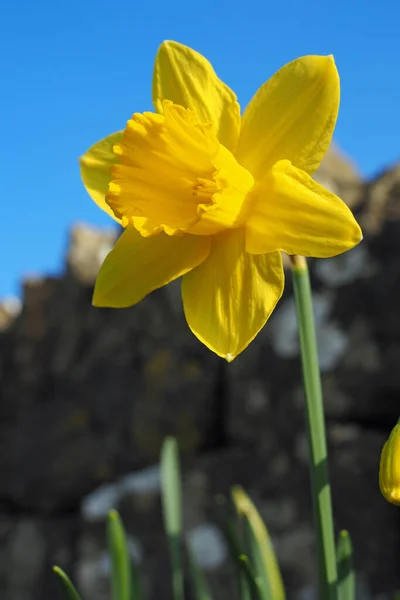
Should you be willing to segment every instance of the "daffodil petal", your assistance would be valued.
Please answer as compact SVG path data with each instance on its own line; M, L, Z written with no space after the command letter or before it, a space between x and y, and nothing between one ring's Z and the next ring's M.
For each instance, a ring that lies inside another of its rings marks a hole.
M86 190L98 206L118 222L121 222L114 214L112 210L105 201L105 197L108 192L108 186L112 178L110 169L112 165L118 162L119 158L113 154L113 146L121 141L123 136L123 131L119 131L108 136L95 144L82 156L79 159L81 175Z
M321 258L331 257L344 252L359 243L362 238L362 232L351 211L341 199L318 183L303 171L295 167L288 161L279 161L263 181L255 186L248 196L249 211L246 223L246 251L256 254L281 250L291 254Z
M317 169L330 144L337 117L340 97L340 85L338 73L332 56L306 56L289 63L282 68L258 90L243 114L241 132L236 155L238 161L254 175L255 179L262 179L268 169L276 162L283 159L288 159L297 167L311 174Z
M173 41L165 41L160 45L156 58L153 79L153 102L157 112L162 113L163 109L162 100L169 100L186 108L192 109L201 123L212 123L218 138L221 143L234 153L236 147L240 129L240 108L235 93L218 78L211 64L202 55L188 47Z
M212 246L208 258L199 266L183 277L182 284L182 294L185 314L189 327L199 340L218 355L230 361L246 348L265 324L282 294L284 285L284 276L280 253L276 252L262 256L252 256L245 252L245 233L243 229L236 229L212 236Z
M124 232L106 258L101 268L96 281L93 299L93 305L100 307L125 308L134 305L152 291L165 285L199 265L208 255L210 248L210 242L208 237L187 235L183 236L169 236L162 234L146 238L142 237L131 225Z

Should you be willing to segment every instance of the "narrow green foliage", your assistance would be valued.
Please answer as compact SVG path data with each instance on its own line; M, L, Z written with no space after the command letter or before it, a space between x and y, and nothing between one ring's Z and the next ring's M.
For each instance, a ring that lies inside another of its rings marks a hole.
M132 569L128 546L124 528L119 514L114 509L108 514L107 531L108 545L111 561L111 580L112 596L113 600L132 600L137 597L132 592Z
M72 583L69 578L63 570L57 566L53 566L53 572L56 574L65 600L81 600L80 596Z
M174 600L183 600L184 596L184 588L182 550L182 525L181 502L181 485L178 447L175 438L168 437L164 443L161 452L161 475L162 497L164 524L169 546L172 571L172 583Z
M250 556L255 574L258 582L262 600L285 600L285 593L282 578L268 531L262 519L255 506L249 497L241 487L237 486L233 488L232 496L235 507L239 517L245 520L248 535Z
M317 548L319 583L319 600L337 600L337 574L335 542L329 476L328 475L326 438L322 393L311 290L308 270L306 261L301 257L294 257L292 261L292 269L295 301L300 341L303 375L306 399L306 415L308 443L310 455L309 461L311 488Z
M239 565L246 580L248 585L250 600L263 600L263 595L259 579L253 569L250 563L249 558L245 555L239 555Z
M336 552L337 558L338 580L338 600L355 600L355 575L353 565L352 556L353 552L351 539L349 533L346 531L341 531L339 535Z
M191 586L193 591L194 599L197 600L211 600L211 597L204 574L203 573L197 564L193 555L189 548L187 548L187 552L189 571Z
M238 582L239 596L240 600L251 600L251 591L248 582L247 576L244 572L241 562L242 553L240 541L232 521L228 520L225 531L225 535L232 561L234 564Z

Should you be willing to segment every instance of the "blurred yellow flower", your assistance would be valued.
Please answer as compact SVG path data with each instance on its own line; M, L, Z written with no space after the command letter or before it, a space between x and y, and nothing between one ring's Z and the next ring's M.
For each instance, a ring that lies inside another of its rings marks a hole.
M400 505L400 420L393 429L388 440L385 444L382 451L380 463L379 478L379 483L381 492L386 499L393 504Z
M218 78L209 62L197 52L176 42L168 41L161 44L156 57L153 81L153 100L156 112L134 113L123 132L114 133L91 147L80 160L83 182L94 201L124 227L125 231L105 260L97 278L93 301L96 306L131 307L152 291L182 276L182 293L185 316L193 333L214 352L230 361L246 348L264 325L282 294L284 283L281 252L317 257L330 257L350 249L362 239L361 230L345 203L311 178L329 146L337 117L339 102L339 79L333 57L305 56L284 66L258 90L242 115L234 92Z

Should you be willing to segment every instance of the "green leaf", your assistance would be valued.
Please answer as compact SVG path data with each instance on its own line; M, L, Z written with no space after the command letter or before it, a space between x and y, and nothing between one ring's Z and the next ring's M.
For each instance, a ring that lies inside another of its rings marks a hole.
M249 497L241 487L235 486L232 491L232 496L235 507L239 516L245 519L248 529L250 544L250 554L254 570L258 581L261 592L261 596L263 600L285 600L285 593L282 579L269 534L265 525L255 506Z
M81 600L81 598L74 586L69 578L63 570L57 566L53 566L53 572L57 575L63 595L66 600Z
M124 528L122 521L117 511L113 510L108 514L107 529L108 546L111 560L111 582L112 596L113 600L139 600L140 594L138 580L136 570L133 566L130 558L129 549Z
M241 558L244 554L241 549L240 541L233 524L231 520L229 520L226 525L225 534L226 539L232 560L236 568L236 573L238 582L239 594L240 600L251 600L251 591L248 582L248 576L244 571L242 561L241 563Z
M194 594L194 600L211 600L211 596L207 585L205 577L203 573L197 564L193 555L193 554L189 548L187 548L187 553L189 569L191 583Z
M338 600L355 600L355 575L353 565L352 556L353 552L351 539L348 531L342 530L339 535L337 544L336 555L338 574Z
M247 582L251 600L263 600L263 594L260 583L260 579L256 575L252 568L249 560L246 555L240 555L239 558L239 564L242 570L242 572Z
M181 486L178 447L175 439L169 436L164 443L161 452L161 485L164 525L168 541L169 547L172 570L172 583L174 600L183 600L184 596L183 562L182 559L182 525L181 502Z

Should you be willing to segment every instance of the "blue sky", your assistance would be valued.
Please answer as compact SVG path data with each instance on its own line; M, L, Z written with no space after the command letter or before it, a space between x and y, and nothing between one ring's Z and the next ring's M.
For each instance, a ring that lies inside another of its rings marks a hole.
M2 168L2 218L0 222L1 257L0 268L0 297L20 294L20 279L27 274L58 273L62 267L68 229L73 222L82 221L101 226L111 225L111 221L91 202L80 181L77 159L91 144L109 133L122 128L133 112L151 109L151 82L153 62L158 45L165 39L174 39L191 46L209 58L218 73L236 92L243 107L254 92L281 65L303 54L334 54L341 77L342 91L341 109L335 137L340 147L353 158L363 174L370 176L400 158L400 3L396 0L382 0L379 4L371 0L289 0L285 2L206 0L201 2L178 0L148 2L89 0L50 0L4 2L1 9L2 35L0 39L1 79L0 157Z

